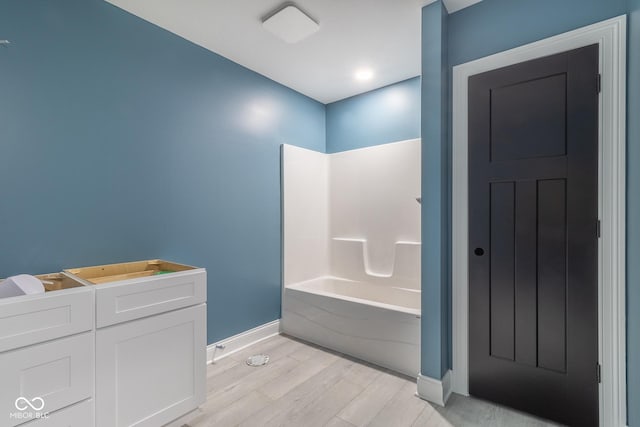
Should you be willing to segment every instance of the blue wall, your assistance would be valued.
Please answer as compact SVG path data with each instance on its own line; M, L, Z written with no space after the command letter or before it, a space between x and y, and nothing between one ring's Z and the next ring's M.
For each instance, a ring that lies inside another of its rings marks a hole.
M0 48L0 277L22 272L45 273L69 267L161 257L208 268L208 342L214 341L279 318L281 269L279 145L285 142L321 151L325 149L325 106L99 0L3 0L0 4L0 37L12 41L10 48Z
M423 8L422 13L422 197L422 295L421 342L430 344L422 346L421 357L421 374L440 379L449 367L448 298L449 291L448 278L448 184L448 94L447 41L447 14L444 5L439 0Z
M628 357L627 361L628 389L628 415L629 425L633 427L640 426L640 265L638 261L640 257L640 119L640 53L640 0L629 0L628 41L628 113L627 128L628 132L627 151L627 171L628 175L627 202L627 304L627 341Z
M420 138L420 78L416 77L408 80L326 105L327 141L326 146L327 152L331 153L404 140Z

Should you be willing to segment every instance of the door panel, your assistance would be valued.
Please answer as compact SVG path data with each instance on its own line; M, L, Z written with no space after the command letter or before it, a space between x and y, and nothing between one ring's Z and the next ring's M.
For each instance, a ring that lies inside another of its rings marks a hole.
M515 236L514 253L518 254L514 261L515 267L515 300L516 334L518 338L515 343L516 362L535 367L537 363L537 333L538 329L537 320L537 305L529 303L537 298L537 253L536 249L537 235L537 226L536 203L537 185L536 181L527 180L518 182L516 195L516 216L518 220L515 226Z
M565 112L566 108L566 75L558 74L530 81L498 88L491 91L491 161L500 161L544 157L561 156L566 154L566 146L565 142L566 130ZM526 99L526 104L520 101ZM512 144L515 139L518 144Z
M514 329L515 325L514 312L514 236L513 232L514 226L514 183L491 183L491 249L489 254L491 258L491 268L492 274L490 286L490 305L494 308L491 312L491 356L498 357L510 360L514 360Z
M596 45L476 75L469 79L469 384L471 394L570 425L598 426L597 251L597 235L598 49Z
M537 336L538 342L538 367L565 373L566 329L566 216L565 204L566 200L565 180L557 180L543 180L538 182L538 223L537 266L538 288L537 296L538 320Z

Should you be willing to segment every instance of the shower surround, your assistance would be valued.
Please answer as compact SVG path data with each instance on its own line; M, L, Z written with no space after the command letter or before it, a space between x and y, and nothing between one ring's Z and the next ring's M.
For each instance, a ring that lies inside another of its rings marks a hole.
M420 196L420 157L421 143L418 139L382 145L328 155L287 145L282 148L283 231L284 253L282 328L285 333L411 376L417 375L419 370L420 326L420 205L415 199Z

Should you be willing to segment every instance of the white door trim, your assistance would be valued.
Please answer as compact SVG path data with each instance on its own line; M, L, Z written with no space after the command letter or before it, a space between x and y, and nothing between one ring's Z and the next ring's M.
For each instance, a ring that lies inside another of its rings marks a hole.
M599 107L599 213L602 233L598 243L599 253L599 356L602 367L602 382L599 389L600 399L600 425L615 427L626 425L626 387L625 274L626 252L625 248L626 168L626 15L612 19L454 67L453 72L453 156L452 217L453 355L452 388L455 393L468 395L468 155L467 151L468 101L468 78L473 75L522 62L594 44L600 45L600 72L603 76Z

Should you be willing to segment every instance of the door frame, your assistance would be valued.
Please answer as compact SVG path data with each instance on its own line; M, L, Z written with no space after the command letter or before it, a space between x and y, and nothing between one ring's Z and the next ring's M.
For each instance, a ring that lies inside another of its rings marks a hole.
M626 426L626 315L625 311L626 223L626 14L602 22L453 67L452 230L452 335L453 364L451 375L453 392L468 396L468 134L468 80L470 76L527 61L595 44L599 45L601 84L602 90L599 97L598 180L598 214L601 221L601 237L598 241L598 320L599 358L602 382L599 386L600 426Z

